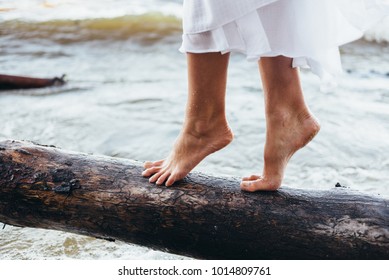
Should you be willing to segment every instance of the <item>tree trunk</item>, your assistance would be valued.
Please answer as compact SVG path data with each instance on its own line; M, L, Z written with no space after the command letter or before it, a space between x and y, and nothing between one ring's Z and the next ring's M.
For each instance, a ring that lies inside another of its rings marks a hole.
M171 187L155 186L141 176L142 166L134 161L62 151L57 148L16 141L0 141L0 221L11 225L61 230L111 240L120 240L164 251L204 259L389 259L389 200L359 194L343 188L336 188L326 191L307 191L285 188L275 192L247 193L240 191L238 179L213 177L203 174L193 173Z
M59 78L57 77L49 79L39 78L28 77L18 76L6 75L0 74L0 90L24 89L27 89L40 88L52 86L60 86L65 84L64 75L63 76Z

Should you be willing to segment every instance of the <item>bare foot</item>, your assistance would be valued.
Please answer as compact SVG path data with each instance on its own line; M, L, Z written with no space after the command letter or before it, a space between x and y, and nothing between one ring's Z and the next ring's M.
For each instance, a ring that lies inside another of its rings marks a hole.
M225 120L218 122L211 122L211 125L200 122L192 125L186 124L178 137L171 153L165 160L161 160L154 162L146 162L144 165L145 169L142 174L145 178L150 176L149 182L159 185L165 184L166 186L170 186L175 182L183 178L208 155L221 149L228 145L233 140L233 134Z
M285 112L275 114L268 120L264 158L264 167L262 176L253 175L242 179L241 186L242 190L251 192L260 191L275 191L280 187L283 179L285 169L289 160L295 152L310 142L320 130L320 125L314 116L308 111L294 116Z

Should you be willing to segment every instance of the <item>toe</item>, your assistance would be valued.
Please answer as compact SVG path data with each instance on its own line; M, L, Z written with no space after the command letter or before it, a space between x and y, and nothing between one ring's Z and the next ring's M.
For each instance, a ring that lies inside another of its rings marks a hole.
M164 160L161 160L153 162L147 161L145 162L143 166L145 166L143 167L147 169L149 168L159 166L164 162Z
M243 180L240 185L241 189L244 191L250 192L254 192L255 190L255 188L254 181L253 181L249 179L250 180Z
M162 167L153 167L149 168L143 171L142 174L143 177L148 177L154 174L159 172L161 168Z
M153 166L153 162L147 161L143 164L143 166L146 170L147 169Z
M250 192L263 191L275 191L279 188L279 184L272 182L267 182L269 181L262 179L264 178L260 178L260 179L248 181L242 181L241 184L241 189L244 191Z
M243 176L242 181L250 181L257 180L262 178L262 176L256 175L252 175L248 177L244 177Z
M171 174L166 181L165 186L169 187L174 184L175 180L173 175Z
M172 173L174 174L170 174L170 175L166 181L165 186L169 187L170 186L174 184L177 179L176 178L176 174Z
M175 182L184 178L187 174L188 173L181 171L183 170L177 170L176 168L175 172L172 172L172 173L167 180L165 184L166 186L170 186L174 184Z
M170 172L166 171L158 178L158 180L156 182L157 185L162 185L170 175Z
M149 178L149 182L151 183L155 183L160 177L162 174L163 176L163 171L159 171L161 172L158 172L153 175Z

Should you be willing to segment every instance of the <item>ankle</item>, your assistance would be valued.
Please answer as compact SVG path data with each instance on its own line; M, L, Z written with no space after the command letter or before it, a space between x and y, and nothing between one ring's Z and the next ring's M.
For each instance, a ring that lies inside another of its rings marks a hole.
M222 117L200 118L189 118L185 123L184 128L186 131L190 131L193 134L202 135L207 134L210 132L221 129L228 128L228 125L225 117L224 116Z
M273 124L279 124L284 125L287 123L294 122L296 121L300 123L303 123L304 121L313 117L309 110L304 106L300 108L288 106L286 107L279 107L275 109L271 110L270 109L268 115L267 113L268 118L266 119Z
M275 109L270 109L266 115L266 119L268 124L277 125L281 125L283 126L290 121L293 117L293 111L288 108L284 108L278 107Z

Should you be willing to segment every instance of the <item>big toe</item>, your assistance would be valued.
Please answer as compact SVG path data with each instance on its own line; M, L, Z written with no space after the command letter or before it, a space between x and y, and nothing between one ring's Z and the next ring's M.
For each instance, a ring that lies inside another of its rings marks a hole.
M245 191L249 192L264 191L276 191L280 186L279 184L265 180L262 178L259 179L246 181L242 181L240 185L242 190Z
M256 191L256 187L254 183L256 181L252 180L251 180L247 178L243 178L246 180L243 180L240 184L241 190L249 192L253 192Z
M262 176L256 175L252 175L248 177L244 177L243 176L242 181L250 181L257 180L262 178Z
M184 178L187 174L187 172L179 171L180 170L175 170L175 171L171 173L169 177L167 179L165 185L166 186L168 187L172 185L176 182Z

